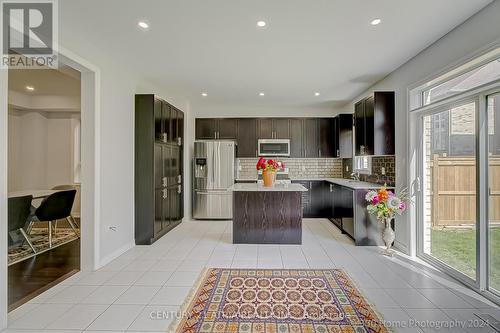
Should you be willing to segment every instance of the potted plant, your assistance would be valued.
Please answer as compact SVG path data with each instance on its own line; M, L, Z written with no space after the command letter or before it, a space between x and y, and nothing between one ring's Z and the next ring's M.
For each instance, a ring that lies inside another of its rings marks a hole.
M263 181L265 187L273 187L276 179L276 172L281 169L285 168L285 164L280 161L271 160L273 159L265 160L262 156L257 163L256 167L257 171L262 170Z
M380 223L385 223L385 228L383 232L383 239L386 245L385 255L392 256L393 254L391 248L393 241L394 243L395 235L391 223L395 216L396 215L401 215L406 211L408 198L408 193L406 189L404 190L397 196L384 185L378 190L374 190L370 191L366 194L365 198L368 203L367 209L370 214L375 216Z

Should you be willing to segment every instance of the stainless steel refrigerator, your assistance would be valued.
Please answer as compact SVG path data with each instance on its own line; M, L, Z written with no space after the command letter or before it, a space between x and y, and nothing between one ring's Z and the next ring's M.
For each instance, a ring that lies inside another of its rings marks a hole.
M234 184L235 178L235 167L236 145L234 141L195 141L194 146L193 174L193 219L232 219L232 192L228 189Z

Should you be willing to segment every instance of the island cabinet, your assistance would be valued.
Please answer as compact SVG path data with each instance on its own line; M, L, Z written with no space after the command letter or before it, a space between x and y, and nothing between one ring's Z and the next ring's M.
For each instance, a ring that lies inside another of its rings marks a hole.
M393 155L395 152L395 96L394 92L374 92L372 95L360 101L355 104L354 120L355 134L355 153L357 156L368 155Z
M282 185L276 185L270 189L258 184L246 184L240 183L234 185L231 189L233 192L233 244L302 244L302 192L307 191L304 187L298 184Z
M135 241L137 245L149 245L158 239L181 222L183 215L183 152L184 116L183 112L161 99L151 94L142 95L135 95L135 171L134 179L135 203Z

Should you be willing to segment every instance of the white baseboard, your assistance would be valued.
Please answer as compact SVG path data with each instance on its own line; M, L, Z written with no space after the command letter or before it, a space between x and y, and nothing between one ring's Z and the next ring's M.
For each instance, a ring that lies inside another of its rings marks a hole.
M131 242L126 244L120 248L105 257L100 260L98 264L96 269L100 269L101 268L112 261L126 252L132 248L136 246L134 241Z

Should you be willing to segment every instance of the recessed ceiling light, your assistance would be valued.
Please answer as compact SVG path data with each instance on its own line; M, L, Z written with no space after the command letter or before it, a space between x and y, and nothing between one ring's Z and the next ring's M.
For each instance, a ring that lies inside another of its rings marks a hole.
M319 92L315 92L314 95L316 96L320 96L320 93Z
M371 25L377 25L381 23L381 19L377 18L378 19L375 19L371 21Z
M265 93L264 92L260 92L259 95L260 96L265 96Z
M143 21L139 21L138 24L139 27L145 30L149 29L149 24L147 22Z
M258 27L262 28L266 26L268 24L264 21L258 21L257 23L257 27Z
M30 91L34 91L36 89L32 86L26 86L26 90Z
M204 92L200 94L204 97L207 97L208 95L208 94Z

